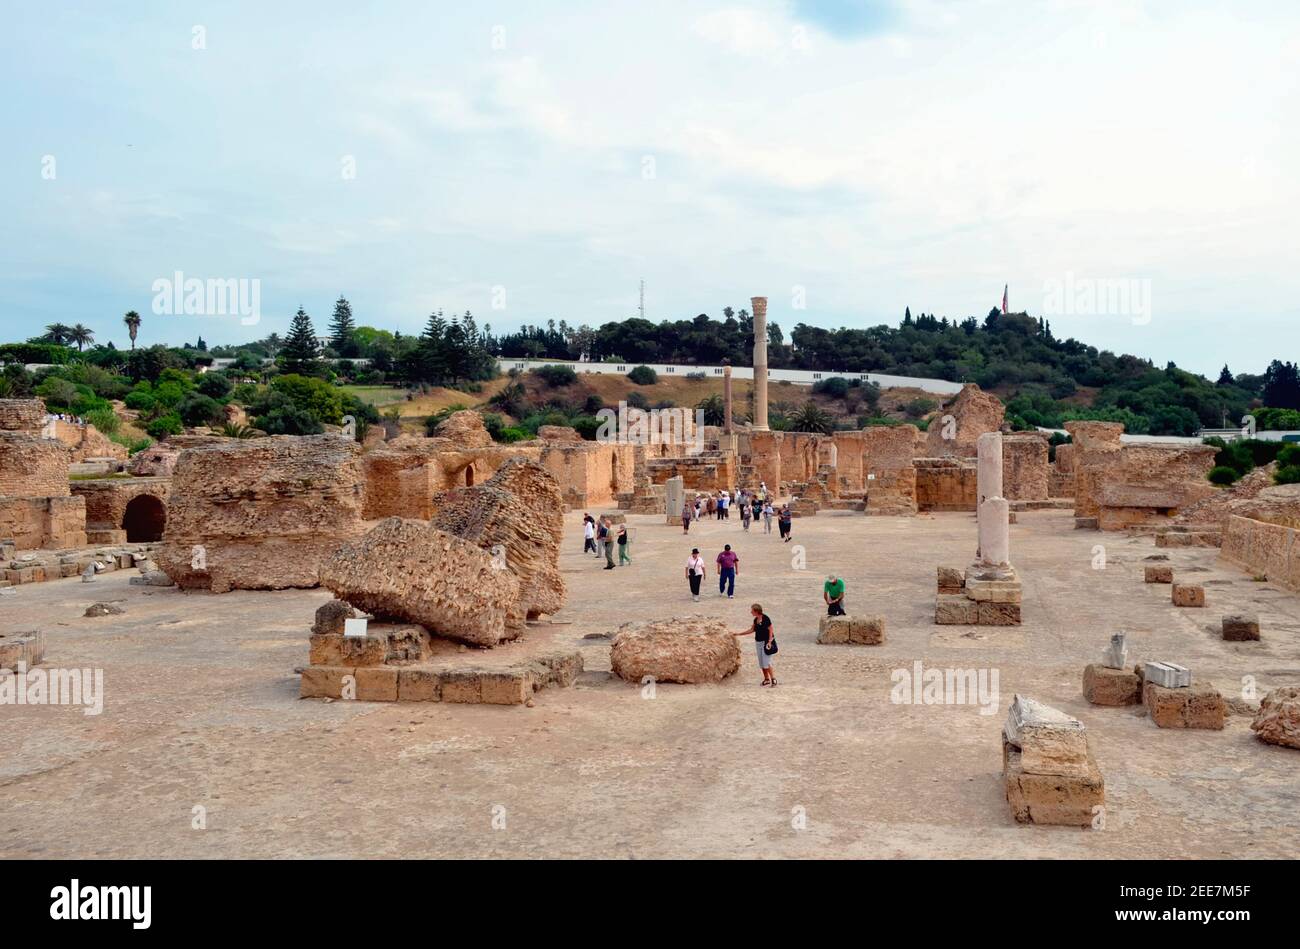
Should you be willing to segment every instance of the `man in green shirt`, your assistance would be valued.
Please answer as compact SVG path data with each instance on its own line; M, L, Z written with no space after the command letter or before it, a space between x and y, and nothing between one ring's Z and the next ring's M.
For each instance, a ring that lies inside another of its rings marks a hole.
M844 604L845 584L842 578L832 574L825 581L823 591L823 598L827 605L829 616L845 616Z

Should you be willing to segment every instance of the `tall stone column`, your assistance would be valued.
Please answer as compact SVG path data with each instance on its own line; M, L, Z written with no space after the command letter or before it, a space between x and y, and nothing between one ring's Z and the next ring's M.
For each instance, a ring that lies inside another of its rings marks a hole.
M730 364L723 367L724 383L724 433L729 435L733 432L732 391L732 370Z
M1000 432L988 432L980 435L977 440L977 511L986 499L1003 496L1003 469L1002 436Z
M758 431L769 431L767 392L768 388L767 331L766 320L767 298L763 297L751 297L753 322L754 342L753 358L755 415L752 421L752 429Z

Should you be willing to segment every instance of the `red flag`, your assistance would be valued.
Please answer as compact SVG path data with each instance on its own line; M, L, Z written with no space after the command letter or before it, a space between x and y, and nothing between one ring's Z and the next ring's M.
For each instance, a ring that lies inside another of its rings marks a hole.
M1004 285L1004 294L1002 300L1002 305L1001 310L1003 315L1006 315L1008 311L1008 289L1009 285Z

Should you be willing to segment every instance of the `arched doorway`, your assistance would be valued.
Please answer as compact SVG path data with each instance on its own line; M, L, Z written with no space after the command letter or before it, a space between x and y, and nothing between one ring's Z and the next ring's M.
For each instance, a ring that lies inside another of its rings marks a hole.
M474 486L475 482L475 476L472 463L464 469L465 473L465 484L468 488Z
M126 506L121 527L127 533L127 542L152 542L161 540L166 522L166 511L164 503L156 496L144 494L131 499Z

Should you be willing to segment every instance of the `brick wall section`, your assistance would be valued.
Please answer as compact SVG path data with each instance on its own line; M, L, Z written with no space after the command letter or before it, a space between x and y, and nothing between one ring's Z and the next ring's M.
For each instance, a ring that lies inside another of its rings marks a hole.
M44 403L38 399L21 400L17 399L0 399L0 431L10 431L39 433L43 427L46 414Z
M1252 575L1265 575L1268 580L1293 591L1300 591L1300 531L1294 528L1230 514L1227 521L1220 552L1221 559L1244 569Z
M15 497L57 497L70 495L68 475L70 457L68 450L57 441L25 433L7 431L0 433L0 496Z
M163 502L164 506L168 503L171 485L170 478L142 478L90 480L74 482L71 487L72 494L84 500L86 526L91 529L120 529L124 527L124 518L127 505L132 499L141 495L151 495Z

